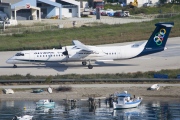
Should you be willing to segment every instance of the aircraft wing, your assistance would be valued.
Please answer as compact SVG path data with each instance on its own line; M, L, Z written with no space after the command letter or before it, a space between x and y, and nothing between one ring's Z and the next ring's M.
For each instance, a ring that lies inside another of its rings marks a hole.
M89 52L93 52L92 48L91 50L90 48L79 41L77 40L73 40L72 42L74 46L75 44L75 47Z

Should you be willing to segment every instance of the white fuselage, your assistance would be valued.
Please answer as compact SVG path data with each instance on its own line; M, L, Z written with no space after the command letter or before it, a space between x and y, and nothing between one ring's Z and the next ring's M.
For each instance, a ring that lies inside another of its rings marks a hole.
M90 52L75 48L75 46L67 46L66 48L68 52L68 56L63 54L64 50L65 52L65 47L64 47L61 49L42 50L34 50L22 51L18 53L12 57L7 60L6 62L10 64L19 64L34 63L39 62L37 63L52 62L63 62L84 61L88 60L95 61L117 60L133 58L134 57L141 53L143 51L144 47L147 42L145 42L141 44L133 44L122 46L109 46L103 47L89 46L87 46L95 52Z

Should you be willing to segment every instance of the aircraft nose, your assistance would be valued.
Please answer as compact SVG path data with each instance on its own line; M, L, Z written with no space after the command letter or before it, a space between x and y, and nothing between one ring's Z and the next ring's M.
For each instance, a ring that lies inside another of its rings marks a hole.
M9 58L6 62L6 63L11 64L13 63L13 59Z

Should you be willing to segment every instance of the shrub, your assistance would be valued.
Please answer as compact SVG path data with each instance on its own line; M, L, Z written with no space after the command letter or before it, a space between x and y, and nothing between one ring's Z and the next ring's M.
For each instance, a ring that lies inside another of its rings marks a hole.
M72 91L72 87L70 86L60 86L55 90L64 92L68 91Z
M45 81L45 83L51 83L53 77L51 75L47 77Z

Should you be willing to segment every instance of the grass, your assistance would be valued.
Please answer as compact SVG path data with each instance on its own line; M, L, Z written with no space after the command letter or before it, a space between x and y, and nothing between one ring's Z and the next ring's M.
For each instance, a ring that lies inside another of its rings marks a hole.
M171 18L163 19L158 19L151 21L147 22L135 23L122 24L112 25L102 24L98 26L94 26L90 27L88 26L77 28L66 28L59 30L51 30L39 32L25 32L22 34L16 34L4 36L1 36L0 52L1 51L9 51L20 50L39 49L43 49L58 48L60 43L64 46L72 44L72 40L75 39L79 40L85 44L94 45L113 43L118 43L134 41L145 40L149 39L149 37L152 33L155 27L154 24L158 22L161 22L174 21L175 25L172 29L172 32L170 33L170 37L175 37L180 36L180 14L179 16L175 16Z
M63 92L72 91L72 87L70 86L66 86L63 85L59 86L56 90L59 92Z
M175 79L178 77L176 76L180 74L180 69L175 69L171 70L166 70L154 71L142 72L128 73L124 73L108 74L87 74L83 75L75 74L59 75L58 74L54 76L35 76L28 74L24 76L22 75L9 75L11 76L4 75L0 76L0 80L12 80L16 79L14 80L27 79L43 79L47 80L51 79L49 80L56 79L112 79L129 78L154 78L154 74L163 74L168 75L168 78L171 79ZM31 78L27 77L30 76L31 76ZM47 83L47 81L44 82Z

